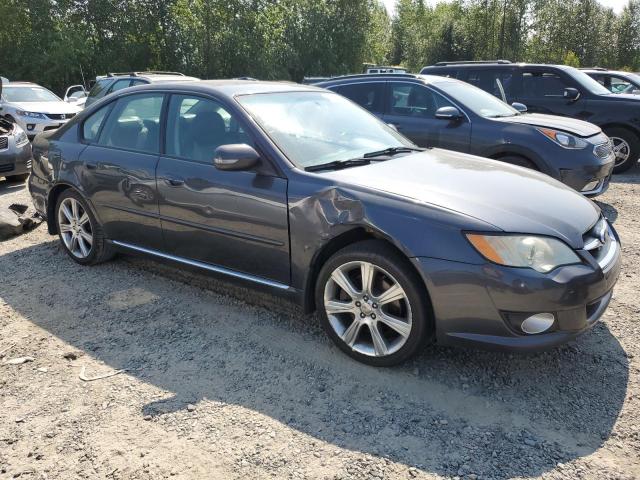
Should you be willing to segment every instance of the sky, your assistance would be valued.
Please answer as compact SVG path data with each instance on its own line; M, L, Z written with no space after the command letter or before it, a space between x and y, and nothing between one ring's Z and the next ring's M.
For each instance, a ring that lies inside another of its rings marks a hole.
M616 13L620 12L626 4L628 0L599 0L600 3L606 6L613 8ZM396 1L397 0L382 0L385 5L387 9L392 15ZM430 4L434 4L444 0L427 0Z

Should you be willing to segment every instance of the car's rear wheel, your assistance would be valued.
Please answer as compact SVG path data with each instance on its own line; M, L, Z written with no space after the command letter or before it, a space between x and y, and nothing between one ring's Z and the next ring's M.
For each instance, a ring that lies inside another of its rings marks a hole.
M408 262L391 248L379 241L365 241L347 247L333 255L326 263L319 274L316 290L316 302L325 330L340 349L358 361L375 366L390 366L404 361L414 354L423 344L429 333L432 325L426 295L417 275Z
M62 244L66 251L73 260L83 265L93 265L106 261L112 257L113 253L106 241L101 227L82 196L74 190L68 189L59 196L56 207L56 219L58 233Z
M640 155L640 140L637 135L633 132L624 128L615 127L604 130L612 142L615 155L615 160L614 173L621 173L627 171L635 165Z

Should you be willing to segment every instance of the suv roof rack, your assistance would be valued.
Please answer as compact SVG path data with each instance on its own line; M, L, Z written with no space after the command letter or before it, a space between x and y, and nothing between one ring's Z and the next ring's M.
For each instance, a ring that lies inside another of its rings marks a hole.
M408 73L363 73L361 74L353 74L341 75L329 78L320 81L316 83L318 83L350 78L356 79L357 78L379 78L383 77L388 76L395 78L401 77L410 78L414 78L418 76L416 74Z
M512 62L508 60L498 59L500 60L491 60L469 61L448 61L438 62L434 65L436 66L459 65L465 65L470 64L468 65L481 64L511 64Z
M111 72L107 73L107 77L124 76L134 76L155 75L168 75L185 76L184 74L179 72L163 71L137 71L133 72Z
M579 70L589 70L602 71L606 71L609 69L602 67L582 67L584 68L579 68Z

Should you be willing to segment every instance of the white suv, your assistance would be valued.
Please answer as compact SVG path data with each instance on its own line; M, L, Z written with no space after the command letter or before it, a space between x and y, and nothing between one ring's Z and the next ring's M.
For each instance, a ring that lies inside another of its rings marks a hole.
M25 82L10 82L3 85L0 101L0 116L21 126L27 133L29 139L33 139L38 133L59 128L82 109L74 105L65 102L52 92L37 84Z

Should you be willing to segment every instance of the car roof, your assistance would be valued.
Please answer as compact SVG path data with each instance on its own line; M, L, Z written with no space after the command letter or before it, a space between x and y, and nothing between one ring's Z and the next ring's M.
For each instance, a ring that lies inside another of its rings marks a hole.
M381 80L386 81L393 80L397 81L406 80L410 81L412 80L421 82L419 83L429 84L438 83L446 81L456 82L460 82L459 80L435 75L411 74L390 74L365 74L349 75L333 78L329 80L316 83L315 86L322 87L353 83L365 83L371 80Z
M534 67L551 67L566 70L575 68L570 66L557 64L529 63L515 63L493 62L484 62L480 61L475 63L457 63L453 62L426 66L421 70L427 69L432 70L468 69L499 68L504 69Z
M623 76L628 75L633 73L634 72L621 71L605 69L599 69L581 68L580 70L586 73L607 74L612 74L620 76Z
M239 95L301 91L323 91L317 87L289 82L245 80L235 79L228 80L205 80L196 82L190 81L171 81L171 83L153 83L129 88L121 90L121 92L127 92L133 89L139 92L145 90L153 91L156 90L169 90L184 91L186 90L197 93L214 93L228 97L233 97Z

